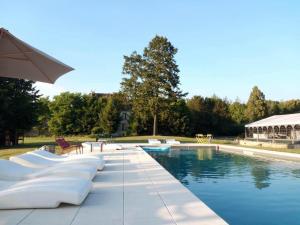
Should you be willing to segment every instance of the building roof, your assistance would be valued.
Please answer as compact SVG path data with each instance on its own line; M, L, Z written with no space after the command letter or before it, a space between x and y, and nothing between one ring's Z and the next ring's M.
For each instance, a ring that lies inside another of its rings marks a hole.
M296 113L294 114L276 115L260 120L249 124L245 125L245 127L259 127L270 126L293 125L300 125L300 113Z

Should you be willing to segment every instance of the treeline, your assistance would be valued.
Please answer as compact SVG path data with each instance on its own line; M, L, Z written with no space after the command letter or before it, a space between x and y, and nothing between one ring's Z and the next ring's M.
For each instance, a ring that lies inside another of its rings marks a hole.
M129 127L126 132L127 135L141 135L152 134L153 122L153 118L152 114L143 108L141 102L141 107L138 111L142 111L143 113L136 114L130 101L127 95L121 92L112 94L102 94L92 93L86 94L66 92L56 96L51 100L49 98L41 97L35 89L32 82L5 78L1 78L0 81L1 90L0 95L1 104L0 117L0 138L2 146L5 142L5 135L9 134L11 142L14 142L18 132L33 131L41 135L110 135L115 133L120 123L121 110L130 112ZM210 97L194 96L190 98L185 98L181 97L169 102L168 107L164 106L164 110L159 111L157 116L158 124L158 133L162 135L174 135L193 136L198 133L229 136L243 135L244 124L269 116L276 114L283 114L300 112L300 100L276 101L266 100L264 94L256 87L254 87L246 104L237 100L233 102L214 96Z
M232 102L226 99L222 99L216 96L208 97L197 96L187 99L178 99L170 104L170 108L159 113L158 116L158 130L160 135L174 135L193 136L198 133L219 135L226 136L234 136L243 134L245 124L271 115L300 112L300 100L278 101L265 100L263 93L256 87L254 87L247 103L243 103L238 100ZM110 135L116 132L121 118L120 111L127 111L131 112L131 116L129 119L130 126L127 131L127 135L141 135L152 134L152 116L149 115L143 119L133 113L131 105L124 94L118 93L107 95L99 94L95 93L85 94L66 92L54 97L51 101L47 98L41 98L38 100L39 108L38 122L34 129L38 130L40 134L68 135L89 134L103 134Z
M99 133L112 134L117 130L119 123L121 110L128 110L124 96L120 94L100 94L94 93L86 94L65 92L55 96L50 102L49 98L40 98L38 102L40 114L37 119L37 125L33 128L40 134L65 135L94 134L101 134Z

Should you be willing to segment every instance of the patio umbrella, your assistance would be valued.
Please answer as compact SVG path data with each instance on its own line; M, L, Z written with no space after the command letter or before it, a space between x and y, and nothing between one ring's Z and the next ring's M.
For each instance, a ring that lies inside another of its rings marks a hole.
M68 66L54 58L29 45L14 36L6 30L4 28L0 28L0 77L6 77L24 79L35 81L39 81L49 83L53 83L62 75L74 69L72 67Z

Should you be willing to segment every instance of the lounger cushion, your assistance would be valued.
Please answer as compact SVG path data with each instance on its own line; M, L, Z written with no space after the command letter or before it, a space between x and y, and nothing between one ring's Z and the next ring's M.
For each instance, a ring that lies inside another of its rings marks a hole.
M87 162L91 161L99 163L98 164L97 169L100 170L101 170L104 168L105 162L103 158L103 155L98 154L88 155L71 155L65 156L67 155L62 156L51 153L42 149L38 149L27 153L37 155L41 157L59 162L78 162L82 163L83 161L87 161Z
M166 139L166 143L169 144L180 144L180 142L175 140L176 139Z
M50 176L61 176L74 177L92 180L97 172L97 168L95 167L84 165L65 165L67 166L57 165L40 169L27 167L12 161L0 159L0 180L24 180L41 177Z
M95 167L99 170L102 170L104 166L104 160L94 159L82 159L72 160L56 159L52 159L35 154L26 153L24 154L18 155L10 157L11 161L15 162L27 167L38 168L43 168L51 166L56 166L60 164L63 166L68 165L89 165L93 167Z
M63 159L70 160L87 159L99 159L103 160L103 155L99 154L82 154L76 155L78 154L64 155L58 155L45 150L42 148L29 152L31 154L37 154L48 158Z
M33 208L53 208L57 207L62 203L67 203L76 205L80 205L90 191L92 187L92 182L88 180L84 179L60 177L49 177L45 178L41 178L33 179L25 181L18 182L6 181L0 180L0 209L10 209Z
M161 144L161 141L160 141L156 139L148 139L148 143L151 144Z

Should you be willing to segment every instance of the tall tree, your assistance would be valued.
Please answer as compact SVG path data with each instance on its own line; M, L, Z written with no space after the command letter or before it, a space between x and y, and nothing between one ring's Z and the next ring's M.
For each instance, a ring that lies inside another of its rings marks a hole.
M83 132L86 134L91 134L91 133L95 134L99 134L101 131L101 127L100 116L101 112L105 106L106 102L106 97L101 96L96 93L92 92L91 93L83 95L84 106L83 109L83 114L81 117Z
M231 103L229 107L229 110L232 120L238 124L238 125L242 125L244 124L246 120L245 115L246 105L243 103L238 99L236 99L235 102Z
M109 97L105 107L104 108L101 113L101 120L100 118L101 124L100 122L101 126L103 132L110 135L117 131L118 125L119 125L120 115L120 105L118 105L116 100L112 97Z
M256 86L253 88L247 103L246 114L247 117L250 122L258 120L263 118L267 116L268 110L265 98L265 96L261 90Z
M268 116L277 115L275 114L280 114L281 112L280 107L280 103L278 101L266 100L266 104L268 109Z
M31 129L37 122L37 110L38 106L37 101L39 97L38 91L33 87L34 82L20 79L4 78L0 78L0 145L5 145L5 136L9 135L11 144L17 144L17 133L20 131L24 132Z
M159 128L164 131L160 134L167 135L186 135L184 136L190 135L190 113L188 108L184 99L179 99L178 101L174 102L171 103L170 107L166 110L161 113L159 119L160 117L160 124Z
M131 102L134 114L144 121L148 119L148 115L150 114L153 120L153 135L157 134L157 129L158 115L172 102L186 95L179 90L180 81L179 80L179 70L175 60L175 54L177 53L177 49L169 42L167 38L160 36L155 36L144 50L142 55L133 52L130 56L124 56L125 61L123 67L123 75L129 75L129 78L124 78L121 84L122 90L128 97Z
M34 128L33 130L37 131L38 135L48 135L49 133L49 128L48 123L51 117L50 107L49 109L50 102L49 97L42 97L38 99L38 108L37 112L38 112L37 124Z
M211 132L207 129L209 129L210 121L210 112L207 107L206 100L201 96L193 96L192 98L187 101L187 105L190 111L191 126L190 129L192 134L203 133L201 134Z
M84 102L81 94L77 93L64 92L59 95L55 96L53 100L50 105L50 109L52 114L51 118L49 122L49 127L50 131L56 135L61 135L80 134L84 133L83 128L82 121L82 117L84 114Z
M280 102L279 106L281 110L281 113L299 113L300 111L300 100L298 99L291 99L293 100L289 100Z

